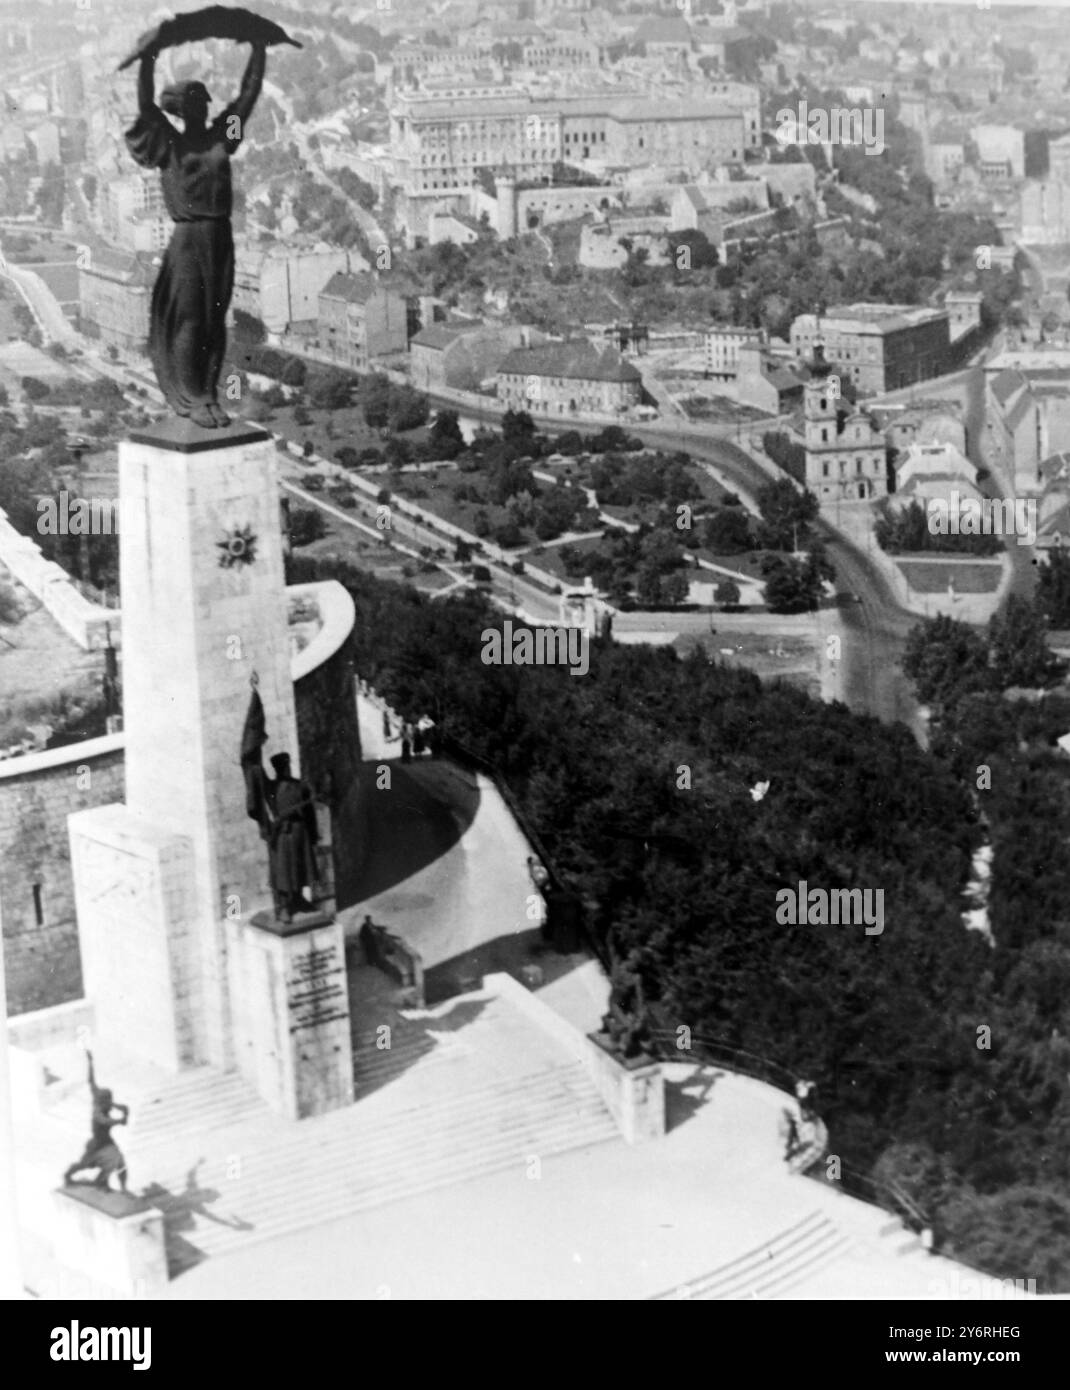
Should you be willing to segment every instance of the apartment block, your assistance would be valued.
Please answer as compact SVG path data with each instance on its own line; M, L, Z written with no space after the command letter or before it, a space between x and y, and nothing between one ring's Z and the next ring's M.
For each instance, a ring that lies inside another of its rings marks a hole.
M86 266L80 266L78 272L79 317L84 330L108 344L125 351L141 352L148 341L151 291L157 272L150 258L117 251L104 252L96 251Z
M318 328L317 345L339 364L360 371L368 371L373 359L406 350L408 342L408 310L405 298L369 273L353 274L339 272L332 276L318 296Z

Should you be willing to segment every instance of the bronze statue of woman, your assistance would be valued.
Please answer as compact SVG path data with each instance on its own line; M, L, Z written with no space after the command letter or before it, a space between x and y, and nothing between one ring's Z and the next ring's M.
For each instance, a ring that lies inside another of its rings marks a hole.
M164 89L156 105L154 71L156 48L141 54L138 84L139 117L124 138L137 164L161 170L164 203L175 226L152 293L149 347L159 386L173 412L204 428L220 428L230 422L216 395L226 346L225 322L234 285L234 248L231 225L232 197L230 158L238 148L261 89L266 63L266 44L254 40L239 94L210 124L207 119L210 96L203 83L189 80ZM178 131L163 112L180 118L184 127Z

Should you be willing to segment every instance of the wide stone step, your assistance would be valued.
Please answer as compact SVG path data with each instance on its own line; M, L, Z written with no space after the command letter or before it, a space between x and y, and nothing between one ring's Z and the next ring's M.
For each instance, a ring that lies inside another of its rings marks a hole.
M292 1171L292 1160L321 1163L340 1151L349 1162L360 1161L370 1166L382 1158L396 1164L399 1150L441 1152L458 1143L469 1144L485 1133L527 1131L544 1116L575 1115L590 1110L612 1122L587 1078L576 1070L564 1068L531 1078L519 1096L512 1082L501 1081L461 1095L445 1095L433 1101L411 1103L401 1107L382 1107L374 1114L366 1103L264 1134L261 1154L245 1158L239 1168L245 1172L262 1166L266 1159L274 1168ZM129 1144L131 1162L174 1169L179 1131L161 1147ZM222 1174L228 1169L227 1157L217 1159ZM236 1195L240 1187L228 1183L228 1193ZM205 1167L204 1177L217 1176L210 1167Z
M484 1144L479 1149L428 1165L404 1167L381 1182L355 1191L326 1186L312 1199L298 1203L291 1201L273 1202L271 1214L259 1222L249 1220L254 1230L230 1232L211 1222L187 1237L209 1255L407 1199L447 1186L503 1171L526 1162L527 1155L507 1138L497 1146ZM616 1137L616 1131L597 1116L561 1126L556 1134L545 1130L538 1142L540 1159L605 1142Z
M822 1212L813 1212L788 1230L723 1266L655 1297L659 1299L728 1300L779 1297L810 1275L831 1262L852 1244L851 1240Z
M193 1229L178 1228L184 1240L205 1256L469 1179L617 1137L616 1125L581 1069L565 1065L530 1078L520 1092L512 1080L498 1081L461 1096L444 1097L436 1104L418 1104L372 1116L366 1104L306 1122L271 1137L265 1151L242 1162L235 1176L228 1175L232 1159L219 1153L197 1168L197 1187L217 1192L220 1198L210 1213L193 1214ZM174 1208L182 1214L186 1164L171 1148L152 1176L174 1196ZM154 1164L151 1150L131 1151L130 1157L143 1171Z

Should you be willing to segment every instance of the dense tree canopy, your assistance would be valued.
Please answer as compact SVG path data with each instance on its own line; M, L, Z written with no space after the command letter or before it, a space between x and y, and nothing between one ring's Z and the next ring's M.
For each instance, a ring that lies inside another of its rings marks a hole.
M902 726L885 727L782 684L763 686L754 675L663 649L594 644L589 676L575 681L558 667L484 667L479 658L481 631L502 618L476 594L434 602L347 568L321 564L318 573L340 577L357 596L356 667L401 713L432 716L442 730L499 766L564 879L582 895L591 931L620 950L637 949L645 990L666 1017L817 1078L835 1153L905 1182L923 1204L946 1251L1005 1277L1035 1272L1042 1290L1070 1285L1070 1197L1070 970L1066 958L1070 860L1058 843L1070 837L1070 761L1050 750L1039 756L1054 781L1033 791L1028 823L1054 822L1025 865L1063 863L1054 878L1037 871L1028 885L1024 920L994 898L995 949L960 920L970 859L982 833L974 800L978 747L1008 769L1024 730L1070 729L1070 702L1042 717L1035 705L1009 715L982 695L975 741L956 758L925 754ZM885 892L885 930L874 937L855 927L785 927L776 923L775 894L805 879L812 886L867 887ZM1002 824L1019 828L1027 789L1008 772L997 808ZM997 832L997 868L1005 840L1020 850L1018 829ZM769 779L770 793L756 804L747 789ZM293 577L312 577L308 561L294 560ZM978 1047L979 1026L992 1028L992 1047ZM1039 1246L1037 1231L1050 1219L1053 1240Z

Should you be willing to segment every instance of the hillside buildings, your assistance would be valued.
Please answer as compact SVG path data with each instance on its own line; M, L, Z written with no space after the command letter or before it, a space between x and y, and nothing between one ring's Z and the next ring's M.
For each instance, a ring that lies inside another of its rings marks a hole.
M599 168L631 169L643 166L696 173L718 165L741 165L749 139L747 123L757 118L728 97L648 99L639 92L541 98L513 88L449 100L423 93L405 93L396 98L391 111L391 141L394 181L401 189L399 217L412 234L425 236L428 213L438 207L465 211L480 169L525 182L548 183L557 164L590 162Z
M823 343L827 357L847 370L859 391L867 394L894 390L946 372L950 359L950 316L948 310L911 306L862 303L837 307L826 315L804 314L794 319L790 334L791 345L799 357L807 357L818 343Z

